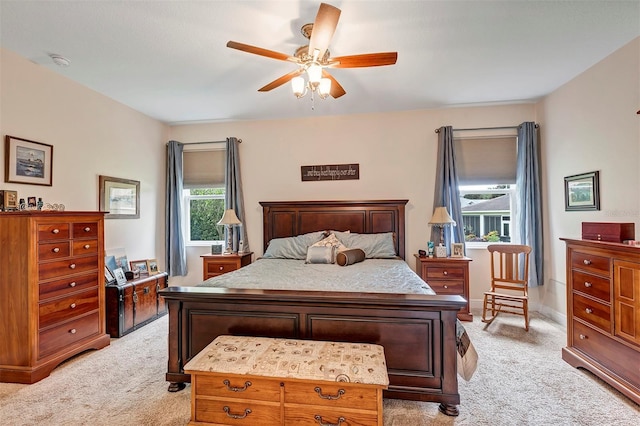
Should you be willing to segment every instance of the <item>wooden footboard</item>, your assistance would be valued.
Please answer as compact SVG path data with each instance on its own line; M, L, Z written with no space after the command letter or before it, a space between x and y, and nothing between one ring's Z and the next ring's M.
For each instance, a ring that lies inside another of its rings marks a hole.
M456 345L456 313L466 302L459 296L433 296L425 295L309 292L274 290L249 290L191 287L169 287L160 292L167 302L169 313L169 354L166 378L171 384L169 390L174 391L182 389L185 382L190 382L190 375L184 373L183 366L217 336L226 334L320 340L375 343L384 346L390 383L384 397L424 401L441 402L440 410L450 415L457 415L460 399L458 391Z

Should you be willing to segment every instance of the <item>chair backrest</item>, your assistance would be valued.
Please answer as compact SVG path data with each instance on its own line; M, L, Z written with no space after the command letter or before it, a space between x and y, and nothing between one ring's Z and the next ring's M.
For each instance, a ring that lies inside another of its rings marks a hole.
M522 293L526 296L528 292L527 287L529 271L529 255L531 251L531 247L526 245L506 244L491 244L487 248L491 255L491 292L503 290L510 292Z

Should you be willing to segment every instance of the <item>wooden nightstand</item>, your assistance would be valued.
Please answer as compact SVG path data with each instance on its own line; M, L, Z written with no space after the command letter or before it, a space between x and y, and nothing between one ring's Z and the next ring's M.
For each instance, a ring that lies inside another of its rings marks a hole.
M251 257L253 252L246 252L248 253L224 255L212 254L201 255L203 262L203 280L229 272L236 270L251 263Z
M467 321L472 321L473 317L469 310L469 262L473 260L467 257L457 258L436 258L422 257L415 255L416 259L416 270L418 274L437 294L454 295L459 295L467 300L466 306L460 309L457 316L460 320Z

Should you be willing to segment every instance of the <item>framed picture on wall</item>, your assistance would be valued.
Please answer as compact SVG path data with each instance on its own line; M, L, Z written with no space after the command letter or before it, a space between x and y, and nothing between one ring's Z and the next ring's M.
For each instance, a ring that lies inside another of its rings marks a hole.
M39 142L29 140L6 135L5 140L5 182L19 183L37 185L52 186L52 166L53 146Z
M107 212L104 218L126 219L139 218L140 200L140 182L134 180L124 179L100 175L99 178L99 210Z
M599 172L595 171L576 175L568 176L564 178L565 186L565 211L579 211L600 210L599 183Z

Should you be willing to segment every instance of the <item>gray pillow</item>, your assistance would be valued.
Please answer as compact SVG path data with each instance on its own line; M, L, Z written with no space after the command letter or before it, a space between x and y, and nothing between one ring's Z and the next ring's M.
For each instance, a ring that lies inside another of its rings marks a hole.
M334 262L334 252L335 248L332 246L310 246L307 251L305 263L318 264L330 264Z
M364 234L340 232L335 232L336 237L348 248L358 248L364 251L366 258L394 258L398 256L395 249L393 233L391 232L386 233Z
M322 239L324 235L324 231L319 231L293 237L277 238L272 239L269 243L267 249L263 255L264 258L295 259L305 260L307 255L307 248Z

